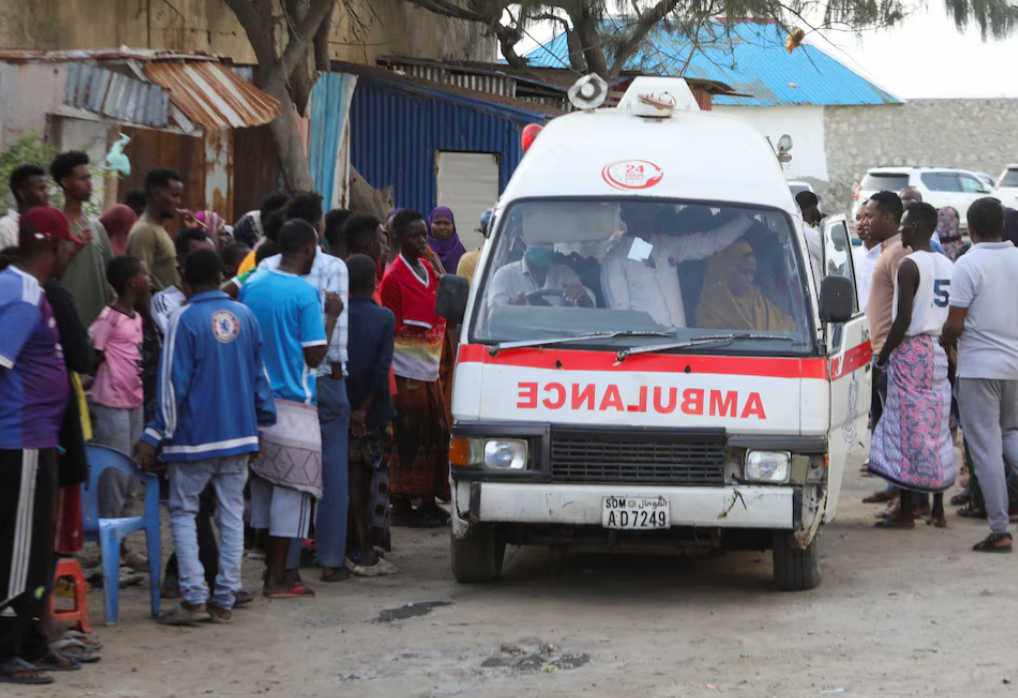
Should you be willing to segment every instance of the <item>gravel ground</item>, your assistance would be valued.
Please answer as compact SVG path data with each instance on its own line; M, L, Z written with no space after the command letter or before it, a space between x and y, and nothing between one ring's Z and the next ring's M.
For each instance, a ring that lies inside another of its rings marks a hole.
M74 697L311 696L407 697L630 696L661 698L727 695L789 697L845 694L860 696L1013 696L1018 679L1014 651L1018 634L1005 620L1018 610L1014 589L1016 557L972 554L969 547L986 534L985 525L949 515L948 530L921 526L913 531L872 530L874 508L859 501L881 484L857 474L863 451L857 448L845 479L839 520L822 531L824 583L812 592L787 594L773 591L769 553L738 553L710 559L675 559L610 556L555 557L540 549L510 549L504 580L490 586L458 586L448 570L448 532L396 530L394 559L403 571L395 577L323 585L309 569L304 577L320 594L314 600L257 601L235 614L235 624L177 629L160 626L147 618L147 587L123 591L119 627L101 626L101 593L89 596L97 634L106 645L102 662L59 677L53 688L4 688L2 696ZM258 589L258 565L248 562L243 573L249 589Z

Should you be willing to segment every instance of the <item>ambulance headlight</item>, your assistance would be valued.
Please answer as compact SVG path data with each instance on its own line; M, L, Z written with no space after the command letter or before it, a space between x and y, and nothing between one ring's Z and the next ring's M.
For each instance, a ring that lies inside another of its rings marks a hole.
M509 470L520 470L526 468L527 460L527 442L519 439L486 440L484 447L483 463L486 468Z
M790 452L749 451L746 456L745 473L745 480L769 483L784 483L788 481L790 470Z

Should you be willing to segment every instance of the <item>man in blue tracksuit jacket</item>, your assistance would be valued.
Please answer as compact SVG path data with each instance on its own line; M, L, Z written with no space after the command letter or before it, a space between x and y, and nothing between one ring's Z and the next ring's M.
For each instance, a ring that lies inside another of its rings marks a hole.
M151 466L159 446L167 463L170 486L169 510L173 539L178 559L183 602L162 617L164 624L183 624L204 620L230 622L236 593L242 588L240 575L243 550L243 491L247 480L249 458L260 451L259 429L275 424L276 414L270 383L263 364L261 330L250 310L218 290L222 268L220 257L212 250L201 250L188 256L183 274L191 293L188 301L171 315L161 358L155 417L145 430L139 448L139 463L144 470ZM203 566L199 560L196 527L199 497L210 481L216 493L220 534L219 569L211 604L207 606L208 593Z

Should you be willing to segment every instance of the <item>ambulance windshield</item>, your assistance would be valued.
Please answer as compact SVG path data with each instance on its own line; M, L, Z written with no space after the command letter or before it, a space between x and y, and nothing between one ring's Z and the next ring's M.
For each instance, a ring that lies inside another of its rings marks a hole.
M742 350L778 354L804 354L813 348L808 306L809 260L801 260L794 238L792 221L786 213L777 210L662 200L628 201L586 199L523 201L510 206L497 223L487 267L472 315L471 340L488 343L521 342L618 331L629 336L580 338L568 346L605 345L613 347L663 345L726 332L750 333L746 339L722 346L705 345L704 351ZM789 337L789 342L761 341L760 334Z

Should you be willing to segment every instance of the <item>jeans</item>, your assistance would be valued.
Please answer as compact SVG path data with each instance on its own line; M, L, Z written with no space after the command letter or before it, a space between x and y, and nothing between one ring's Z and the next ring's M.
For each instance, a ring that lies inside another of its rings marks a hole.
M318 503L315 531L315 548L321 567L344 568L347 537L349 497L348 456L349 426L351 410L344 382L324 376L317 379L317 394L318 412L322 435L323 494Z
M180 572L180 587L185 601L190 605L205 604L208 599L205 571L199 559L196 523L201 493L211 481L217 497L216 522L220 532L219 567L213 598L214 605L223 609L232 609L235 599L235 593L241 590L241 569L244 546L244 489L248 475L248 454L191 462L171 463L168 468L170 487L169 509L171 529Z
M1013 464L1018 463L1018 381L965 378L959 378L957 388L959 403L963 414L966 442L984 499L989 525L993 533L1002 534L1008 532L1009 516L1009 496L1005 471L1005 458Z

